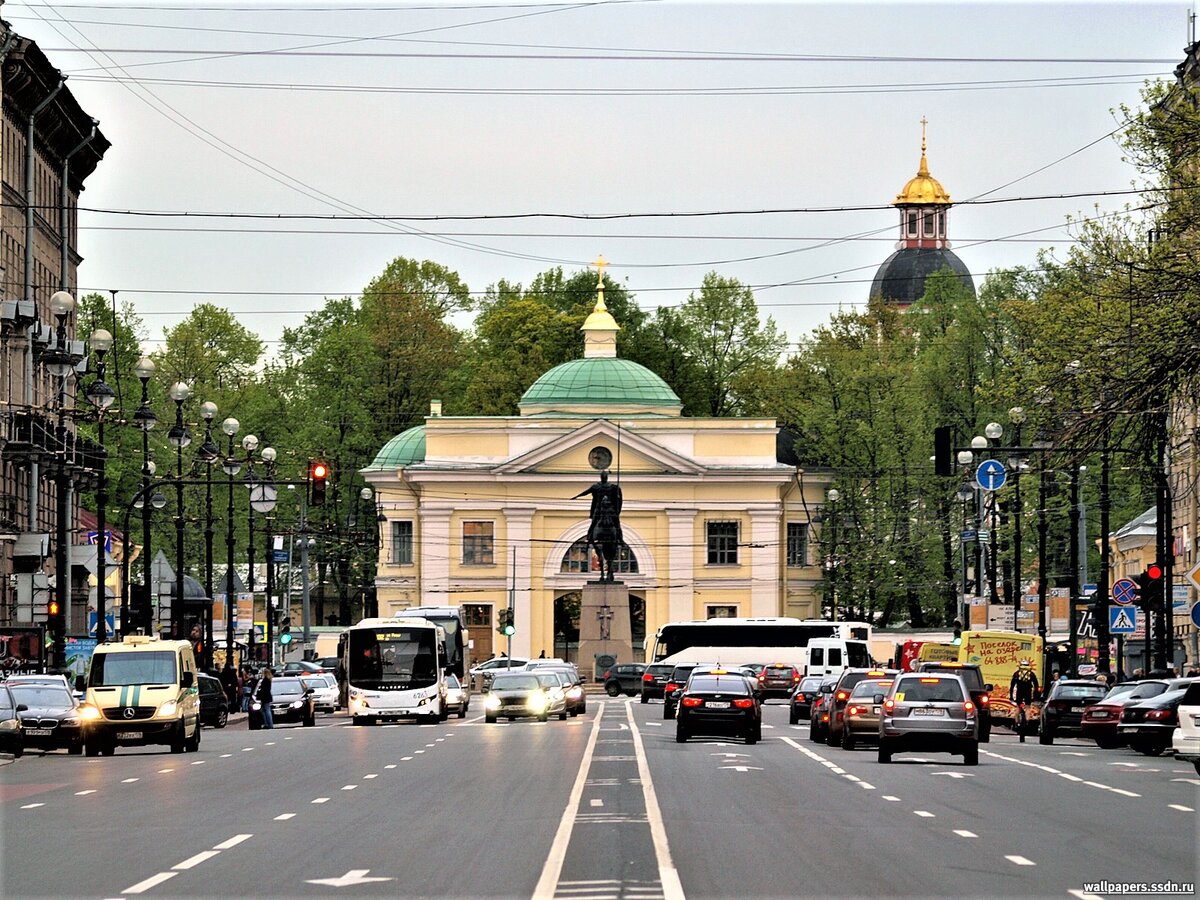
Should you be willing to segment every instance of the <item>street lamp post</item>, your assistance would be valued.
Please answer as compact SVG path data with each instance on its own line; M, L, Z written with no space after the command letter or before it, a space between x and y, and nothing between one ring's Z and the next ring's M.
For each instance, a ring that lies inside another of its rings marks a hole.
M1018 611L1023 596L1022 517L1020 486L1021 476L1025 461L1018 453L1010 458L1010 464L1013 470L1014 533L1013 538L1013 579L1014 589L1012 599L1014 609L1013 616L1013 630L1019 630L1018 619ZM1022 426L1027 417L1023 407L1015 406L1009 409L1009 417L1014 426L1014 445L1020 448Z
M136 509L141 510L150 505L157 509L165 508L166 500L162 494L156 492L150 495L151 491L156 486L154 482L146 480L125 509L122 526L122 559L120 632L121 638L134 632L132 625L130 571L130 558L131 552L129 532L132 512Z
M168 440L176 449L177 460L175 525L176 529L176 578L175 595L171 611L171 634L174 639L181 639L183 635L185 561L184 546L184 488L183 451L191 442L191 435L183 420L183 405L190 395L190 388L185 382L175 382L170 389L170 396L176 406L175 423L168 433Z
M826 498L830 507L830 551L828 559L830 602L832 622L838 621L837 588L837 504L840 499L840 493L836 488L832 488L827 491Z
M247 591L250 596L250 606L251 612L247 638L248 654L252 660L255 656L254 644L255 630L254 573L254 506L252 502L248 509L248 533L247 552L248 570ZM255 475L253 467L253 452L258 448L259 440L254 434L248 434L242 438L242 446L246 453L246 461L247 469L245 477L253 500L255 483Z
M206 603L205 618L205 667L211 670L213 654L213 604L214 600L213 565L212 467L220 459L220 450L213 437L212 428L213 420L219 411L217 405L210 401L201 404L200 413L205 422L205 433L204 440L199 449L198 455L205 468L205 559L204 563Z
M990 503L989 565L989 605L994 607L999 605L999 597L997 580L998 556L998 491L992 490L989 497ZM1003 433L1002 426L998 423L992 422L985 425L985 436L990 446L998 443Z
M1039 470L1037 524L1038 558L1038 621L1037 632L1042 641L1043 650L1041 680L1044 685L1047 679L1046 662L1048 653L1047 642L1047 609L1048 587L1047 555L1048 521L1047 515L1049 470L1045 453L1043 453Z
M251 595L253 610L255 552L254 531L254 512L267 514L274 510L276 499L276 491L268 476L266 483L259 479L253 465L253 451L259 447L259 439L253 435L248 435L243 439L242 446L247 452L247 470L246 479L249 490L249 514L248 518L249 534L247 551L249 568L248 590ZM268 651L268 665L272 660L270 613L270 591L272 586L268 577L266 604L267 629L265 635ZM276 457L273 447L264 447L260 456L269 469ZM254 626L253 614L248 638L253 647Z
M50 307L57 321L55 350L42 358L50 375L60 380L56 400L58 414L57 433L60 450L56 476L56 543L55 566L55 597L59 605L59 612L52 618L53 639L51 665L57 670L65 667L65 624L70 615L71 602L69 549L70 489L70 463L65 423L66 381L76 365L67 345L67 319L76 306L72 295L65 291L57 291L50 298Z
M273 512L277 497L277 492L273 482L274 466L277 455L273 447L268 446L262 450L260 455L266 466L267 480L251 486L251 508L263 511L267 518L266 539L266 629L265 636L267 645L268 665L273 665L274 659L274 616L273 597L275 589L274 551L273 544Z
M106 368L104 357L113 345L113 335L105 329L95 329L89 339L91 349L96 355L96 377L86 390L86 397L96 410L99 443L97 497L97 545L96 568L97 590L97 617L96 636L97 644L104 643L107 637L106 620L107 593L106 582L107 543L106 524L107 488L106 467L107 453L104 442L104 424L105 414L115 401L116 396L112 387L105 382Z
M237 419L228 417L222 423L222 431L228 436L228 452L223 464L223 470L228 478L228 491L226 547L227 551L226 593L226 668L232 668L235 638L234 619L235 602L234 593L234 550L235 546L234 527L234 478L241 469L241 465L235 456L234 438L241 426Z
M147 493L154 473L149 451L149 433L157 422L157 417L149 405L148 383L155 371L155 364L148 356L141 356L135 367L135 373L141 382L141 403L133 417L134 423L142 432L142 455L143 459L142 476L142 490ZM144 496L142 504L143 532L143 572L145 599L148 608L153 609L151 594L152 565L151 556L151 508L154 503L146 503ZM126 634L126 625L122 622L122 634Z

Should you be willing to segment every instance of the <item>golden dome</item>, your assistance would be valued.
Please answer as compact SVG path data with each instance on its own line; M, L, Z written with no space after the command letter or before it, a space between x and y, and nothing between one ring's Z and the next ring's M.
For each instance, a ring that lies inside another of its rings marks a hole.
M940 183L930 175L926 158L925 119L922 119L922 140L920 164L917 175L908 181L892 205L951 205L951 199Z

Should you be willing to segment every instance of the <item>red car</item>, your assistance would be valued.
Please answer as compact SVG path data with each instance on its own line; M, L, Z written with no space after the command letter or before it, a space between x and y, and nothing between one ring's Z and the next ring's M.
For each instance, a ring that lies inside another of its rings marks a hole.
M1166 681L1155 680L1115 685L1101 701L1084 709L1081 721L1081 737L1095 740L1100 749L1114 749L1126 741L1117 731L1124 708L1128 704L1151 698L1165 692L1168 686Z

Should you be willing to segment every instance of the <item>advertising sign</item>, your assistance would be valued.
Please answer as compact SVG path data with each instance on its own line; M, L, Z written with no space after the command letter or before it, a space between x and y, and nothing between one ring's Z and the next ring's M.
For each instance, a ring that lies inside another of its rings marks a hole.
M45 671L45 645L42 627L2 627L0 631L0 673L4 676L19 674L37 674Z
M65 648L66 664L69 674L72 684L77 676L86 675L92 657L98 641L94 638L68 637L65 640Z

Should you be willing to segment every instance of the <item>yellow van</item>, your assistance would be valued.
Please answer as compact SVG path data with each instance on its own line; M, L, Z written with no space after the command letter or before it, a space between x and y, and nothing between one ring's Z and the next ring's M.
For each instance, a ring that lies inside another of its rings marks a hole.
M88 725L87 756L113 755L117 746L169 745L173 753L194 752L199 749L201 734L199 694L193 649L187 641L164 640L153 636L131 635L118 642L106 642L97 647L91 659L82 714Z
M1035 671L1040 671L1044 643L1039 636L1012 631L995 630L963 631L958 663L979 665L985 683L991 684L991 719L1016 720L1016 709L1009 699L1010 682L1022 659L1028 659L1033 663ZM1033 708L1027 711L1028 721L1035 722L1039 707L1036 699Z

